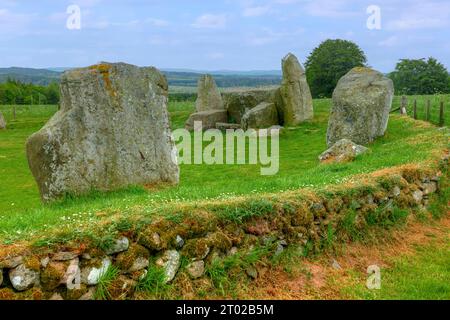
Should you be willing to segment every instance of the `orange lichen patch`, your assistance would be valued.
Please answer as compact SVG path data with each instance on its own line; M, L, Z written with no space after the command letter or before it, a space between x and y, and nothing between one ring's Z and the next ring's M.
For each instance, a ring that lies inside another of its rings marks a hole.
M27 268L35 271L39 271L40 269L40 261L38 257L36 256L32 256L30 257L26 257L24 260L24 264Z
M110 78L111 66L110 64L103 63L95 65L94 65L88 68L91 70L98 72L102 75L105 86L105 87L108 92L113 98L117 97L117 93L114 89Z
M0 268L5 266L6 265L10 264L11 261L16 259L22 256L27 256L30 252L29 248L25 245L21 244L15 244L13 245L0 245Z
M12 289L7 288L4 288L0 289L0 300L16 300L17 298L17 296Z
M16 244L12 245L0 245L0 261L6 259L25 254L28 250L27 249L24 245Z
M366 67L355 67L351 70L354 72L362 73L371 72L375 72L374 70Z

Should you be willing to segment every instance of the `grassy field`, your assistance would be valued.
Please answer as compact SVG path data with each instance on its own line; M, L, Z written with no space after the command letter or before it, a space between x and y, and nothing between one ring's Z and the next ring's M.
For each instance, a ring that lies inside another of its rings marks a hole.
M448 216L438 222L434 221L430 223L417 224L401 232L408 231L399 242L391 244L386 250L381 250L383 257L376 259L382 263L381 274L381 288L377 290L370 290L366 288L365 283L366 274L362 274L355 269L348 273L352 279L349 283L341 287L342 294L353 299L368 299L401 300L405 299L418 300L427 299L450 300L450 221ZM374 255L372 252L372 260Z
M149 191L141 187L133 187L105 194L97 193L74 199L69 199L50 205L43 205L40 201L37 187L28 168L24 147L27 137L41 128L56 110L56 106L17 106L17 119L12 120L12 106L0 106L0 110L5 116L8 123L8 129L0 132L0 239L6 243L29 237L56 227L69 227L73 229L101 219L101 212L120 212L124 215L131 215L138 210L142 213L150 215L159 210L161 205L202 199L223 198L296 189L304 187L320 187L325 185L339 183L353 175L401 164L425 161L432 150L444 148L449 142L443 131L438 131L436 127L396 115L391 117L386 135L369 146L372 152L362 156L352 163L346 164L320 165L317 156L326 149L325 139L330 103L330 99L314 100L315 116L314 120L284 132L280 139L280 172L274 176L260 176L260 165L181 165L181 181L179 186ZM173 129L183 127L185 121L194 108L194 103L176 102L169 105ZM397 97L394 105L399 102Z
M419 220L410 219L405 223L396 225L391 231L378 234L375 241L346 243L336 247L332 252L325 252L314 257L298 257L286 255L282 258L282 263L274 266L269 270L263 273L257 281L244 284L236 284L239 297L251 299L272 299L303 300L307 299L368 300L424 300L429 299L446 300L450 299L450 215L448 214L439 220L429 219L423 217ZM367 288L368 273L367 266L375 265L380 268L380 287L375 289Z
M434 243L420 246L416 246L412 255L405 255L391 259L392 266L385 269L383 273L382 284L380 290L369 290L361 285L350 288L345 288L345 290L353 299L368 299L401 300L407 299L416 300L427 299L446 300L450 300L450 269L449 265L450 257L450 242L448 236L445 245L441 245Z
M417 102L417 115L419 120L426 120L426 109L427 101L430 100L430 122L434 124L439 124L439 116L440 102L443 101L444 103L444 113L445 125L448 126L450 125L450 95L432 95L430 96L408 96L407 102L408 100L407 111L409 116L413 118L413 108L414 100L418 101ZM401 96L395 96L393 103L393 109L399 108L401 104Z

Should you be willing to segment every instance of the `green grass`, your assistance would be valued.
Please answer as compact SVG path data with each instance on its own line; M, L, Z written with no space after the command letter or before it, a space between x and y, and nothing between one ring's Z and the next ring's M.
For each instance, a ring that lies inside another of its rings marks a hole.
M138 281L136 288L137 291L143 292L156 298L159 299L163 298L165 293L170 289L170 285L166 283L166 275L164 269L157 266L153 263L150 263L149 267L146 274L143 278Z
M0 111L5 115L9 128L0 132L0 241L11 243L20 239L25 239L56 229L74 234L83 232L105 216L119 213L125 218L138 214L149 218L174 203L210 199L225 199L241 195L253 195L290 190L306 187L320 188L326 185L341 183L353 175L406 163L419 163L426 159L431 151L448 146L448 139L443 131L414 122L408 118L392 115L386 135L368 147L373 151L360 157L353 163L343 164L321 165L318 160L318 155L327 148L325 140L330 103L330 99L314 100L315 116L314 120L284 132L280 138L280 172L273 176L260 176L260 165L181 165L181 183L177 186L148 191L141 187L132 187L108 193L94 192L86 196L68 199L48 205L43 205L40 200L37 187L28 167L24 148L27 137L41 128L56 110L56 106L17 106L17 120L12 119L11 106L0 106ZM170 103L169 108L173 129L183 127L185 121L194 108L194 103L188 102ZM227 212L232 215L239 219L239 213Z
M427 100L430 100L430 117L429 121L434 124L439 124L439 118L440 102L444 100L444 124L449 127L450 123L450 95L424 95L420 96L416 95L417 96L407 96L408 100L407 111L409 116L413 118L413 108L414 100L418 101L417 102L417 116L419 120L426 120L426 112ZM396 96L394 99L392 108L395 109L399 108L401 104L401 96Z
M448 237L445 246L432 244L421 246L416 246L414 254L401 256L393 259L391 267L381 269L381 289L377 290L369 290L363 284L353 285L342 290L353 299L371 299L402 300L406 299L411 300L450 300L450 241Z
M118 268L113 266L109 266L107 270L102 274L98 282L95 293L94 294L94 299L97 300L109 300L112 298L108 288L115 279L119 276L120 272Z
M238 284L246 279L245 272L246 268L251 267L266 257L270 252L270 246L265 246L261 247L259 246L247 252L240 252L222 259L214 259L211 263L207 265L205 272L206 276L210 278L217 293L224 295L233 294L234 290Z

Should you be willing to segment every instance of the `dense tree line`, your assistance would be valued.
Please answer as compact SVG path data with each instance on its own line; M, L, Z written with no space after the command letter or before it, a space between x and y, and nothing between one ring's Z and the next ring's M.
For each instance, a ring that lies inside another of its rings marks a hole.
M398 63L397 63L395 71L389 74L389 77L393 80L395 89L397 94L413 95L430 94L439 94L450 93L450 75L445 67L435 59L430 57L428 60L422 59L403 59Z
M307 59L305 64L307 79L311 89L312 94L314 98L331 97L333 91L337 84L338 80L354 67L367 65L367 59L365 53L354 43L350 41L337 39L338 40L326 40L313 50ZM387 75L393 80L396 94L417 95L450 93L450 77L446 68L434 58L430 57L428 60L422 59L402 59L396 66L396 70Z
M50 83L48 86L43 86L20 82L20 81L9 79L4 83L0 83L0 104L5 105L11 105L15 104L19 105L54 104L59 104L59 85L55 82Z

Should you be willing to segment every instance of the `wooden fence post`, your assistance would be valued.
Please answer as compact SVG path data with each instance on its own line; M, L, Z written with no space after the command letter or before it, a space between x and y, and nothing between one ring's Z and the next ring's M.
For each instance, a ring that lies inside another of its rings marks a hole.
M413 111L413 115L414 119L418 120L417 119L417 99L414 99Z
M428 121L430 121L430 116L431 104L431 100L429 99L427 100L426 111L426 121L430 122Z
M403 95L401 99L400 114L402 115L406 115L407 113L407 108L406 110L407 104L407 97Z
M17 106L13 105L13 118L14 122L16 119L16 107Z
M444 118L444 101L441 101L440 104L439 122L439 126L443 127L445 123Z

